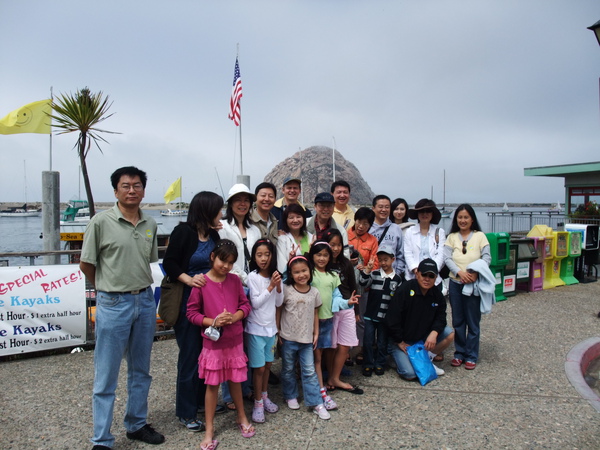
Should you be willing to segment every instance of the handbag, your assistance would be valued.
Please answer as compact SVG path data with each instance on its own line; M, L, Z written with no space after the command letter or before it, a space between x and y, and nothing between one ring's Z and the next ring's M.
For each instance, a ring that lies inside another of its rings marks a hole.
M204 334L207 338L213 341L217 341L220 337L220 332L218 328L214 326L218 317L218 316L214 318L212 325L205 329Z
M419 341L407 348L407 354L421 385L424 386L429 382L436 379L437 375L430 359L428 352L425 348L423 341Z
M165 275L160 286L160 300L158 308L158 313L160 317L167 325L172 326L177 322L179 315L184 289L184 284L178 280L171 281L168 275Z

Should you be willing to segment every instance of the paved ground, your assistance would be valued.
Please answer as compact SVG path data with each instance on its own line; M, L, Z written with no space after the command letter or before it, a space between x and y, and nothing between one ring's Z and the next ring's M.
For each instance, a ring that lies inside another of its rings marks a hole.
M403 381L391 370L381 377L363 378L355 366L350 381L361 385L366 390L362 397L338 391L333 395L340 407L326 423L304 408L296 412L283 407L279 413L267 416L267 424L257 425L257 436L244 440L234 426L234 415L230 413L217 417L216 427L221 448L334 449L343 448L437 448L441 449L484 448L569 448L600 449L600 416L571 386L564 373L565 356L574 345L587 338L600 335L600 282L518 295L496 305L492 314L483 318L480 365L473 371L450 367L448 356L441 366L447 371L446 375L424 387ZM0 449L77 449L92 448L88 440L91 433L91 396L93 351L12 362L0 363ZM174 414L174 390L177 349L175 340L155 342L153 356L150 422L168 438L162 449L198 448L202 434L190 433L177 423ZM152 447L126 439L121 419L126 398L122 371L113 431L117 437L116 448L135 449ZM274 388L271 397L281 402L281 390Z

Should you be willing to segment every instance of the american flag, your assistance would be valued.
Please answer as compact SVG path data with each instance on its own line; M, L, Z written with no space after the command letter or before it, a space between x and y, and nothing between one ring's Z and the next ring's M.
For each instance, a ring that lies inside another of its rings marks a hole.
M237 57L236 59L234 73L233 87L230 102L230 109L228 115L229 119L233 120L236 126L240 126L241 109L240 105L240 101L243 95L242 90L240 71Z

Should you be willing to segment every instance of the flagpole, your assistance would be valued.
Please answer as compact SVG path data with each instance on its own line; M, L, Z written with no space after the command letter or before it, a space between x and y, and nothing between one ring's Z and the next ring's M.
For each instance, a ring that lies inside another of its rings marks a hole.
M50 124L49 145L49 171L52 171L52 121L52 117L50 117ZM51 105L53 101L53 88L51 85L50 89L51 99Z
M243 168L242 147L242 129L241 110L241 101L239 106L240 110L240 120L239 129L240 149L240 175L241 177L244 173Z

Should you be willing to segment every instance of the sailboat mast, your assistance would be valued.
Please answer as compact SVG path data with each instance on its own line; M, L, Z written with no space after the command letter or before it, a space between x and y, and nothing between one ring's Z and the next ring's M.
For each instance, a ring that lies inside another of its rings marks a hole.
M443 175L443 207L445 207L446 201L446 179L445 170L444 168Z

